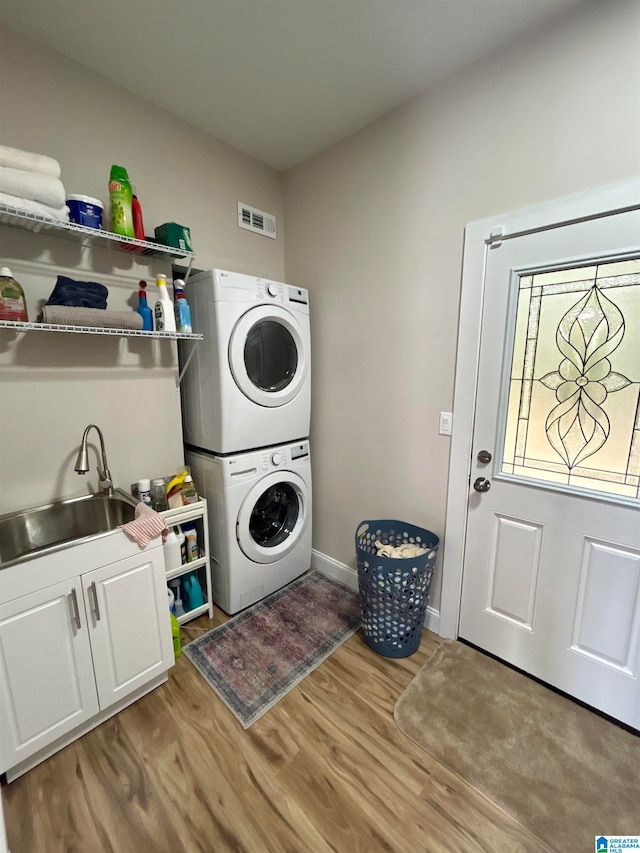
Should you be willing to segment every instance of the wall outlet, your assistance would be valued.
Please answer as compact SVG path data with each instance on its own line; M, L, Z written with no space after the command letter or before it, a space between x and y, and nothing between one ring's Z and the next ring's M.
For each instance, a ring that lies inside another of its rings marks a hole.
M439 435L452 435L452 420L453 416L451 412L441 412L439 419Z

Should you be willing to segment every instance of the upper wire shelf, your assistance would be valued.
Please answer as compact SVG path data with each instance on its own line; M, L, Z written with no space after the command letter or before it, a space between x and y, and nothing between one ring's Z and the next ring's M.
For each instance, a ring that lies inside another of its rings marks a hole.
M196 258L196 253L144 240L119 235L111 232L72 223L49 219L30 213L26 213L8 205L0 204L0 224L6 225L35 233L49 234L76 242L85 247L103 247L107 244L120 251L137 256L181 259L188 258L191 262Z

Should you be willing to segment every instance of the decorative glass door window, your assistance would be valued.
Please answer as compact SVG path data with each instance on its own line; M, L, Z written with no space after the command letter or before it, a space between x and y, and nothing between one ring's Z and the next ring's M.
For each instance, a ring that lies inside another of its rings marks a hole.
M640 258L530 274L521 274L516 280L517 300L501 473L628 498L640 497Z

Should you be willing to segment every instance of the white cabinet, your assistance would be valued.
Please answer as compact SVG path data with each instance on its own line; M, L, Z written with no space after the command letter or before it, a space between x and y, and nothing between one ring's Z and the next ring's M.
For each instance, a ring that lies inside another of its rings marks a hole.
M171 638L166 594L164 590L164 566L159 548L147 554L130 558L113 565L106 565L81 577L88 619L99 704L101 709L107 708L168 669L173 664L173 648Z
M1 570L0 579L3 602L0 606L0 770L11 780L166 680L166 673L174 662L166 589L163 551L159 539L142 551L118 531L96 540Z
M0 605L0 771L5 771L95 715L99 710L86 614L83 601L81 579L77 577Z
M206 499L201 499L196 503L160 512L169 528L178 527L193 522L195 523L199 555L197 559L177 567L166 567L166 581L176 578L183 578L192 572L196 572L205 598L205 603L198 607L188 610L181 616L177 617L180 625L207 612L210 619L213 619L213 606L211 580L211 571L209 553L209 541L207 507Z

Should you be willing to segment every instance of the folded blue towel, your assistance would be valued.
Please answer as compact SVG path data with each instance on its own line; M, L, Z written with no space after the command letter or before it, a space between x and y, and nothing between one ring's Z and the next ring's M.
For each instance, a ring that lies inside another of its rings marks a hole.
M107 302L108 290L104 285L94 282L77 281L65 276L58 276L56 284L47 302L48 305L64 305L68 306L101 309L107 309Z

